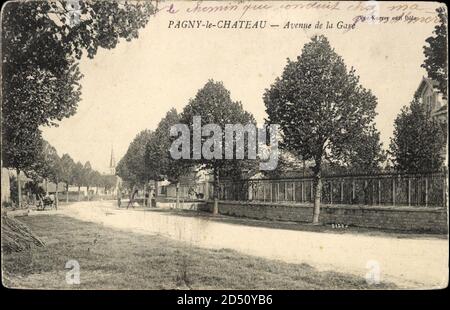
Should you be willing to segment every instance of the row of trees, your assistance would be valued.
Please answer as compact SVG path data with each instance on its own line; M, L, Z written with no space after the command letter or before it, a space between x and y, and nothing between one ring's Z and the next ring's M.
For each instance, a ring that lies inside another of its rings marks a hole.
M1 115L2 137L2 166L16 170L17 174L36 170L36 163L42 154L40 150L44 147L40 127L45 126L53 126L63 119L74 115L81 96L79 61L85 55L92 59L100 48L113 49L122 38L128 41L138 37L138 31L147 24L151 15L156 11L151 1L98 1L58 0L56 1L26 1L8 2L2 9L2 108Z
M387 158L390 154L394 168L400 171L409 171L401 163L405 145L396 142L406 137L417 139L413 132L400 129L400 121L396 121L396 129L389 153L384 151L374 121L377 99L370 91L361 85L354 69L348 70L343 60L334 50L325 36L315 36L304 47L301 54L296 61L289 60L282 74L266 91L263 98L268 116L266 120L266 124L279 124L281 131L281 152L280 169L298 162L308 163L314 178L314 207L313 222L318 224L320 211L321 180L323 171L371 173L380 172L386 165ZM217 212L217 206L219 177L240 177L242 171L256 171L257 163L253 160L207 159L175 160L170 157L169 149L173 140L169 134L170 126L177 123L186 124L190 127L191 145L194 138L193 117L200 116L203 124L218 124L224 133L225 124L244 124L255 123L254 117L242 108L242 104L231 100L230 93L221 82L209 80L188 103L180 115L173 109L163 118L155 131L145 130L138 134L131 144L126 154L118 164L118 174L125 180L133 184L145 183L149 180L159 180L165 177L172 181L178 182L179 176L193 168L206 169L214 175L214 212ZM405 119L403 123L415 126L429 124L427 117L420 119ZM220 151L223 159L225 150L222 146L216 150L217 145L208 145L210 152ZM423 129L420 133L427 132L427 137L436 136L436 130ZM437 139L435 151L442 147L442 140ZM201 144L208 143L209 136L202 137ZM423 105L413 104L414 110L422 109ZM427 168L416 163L415 169ZM402 162L415 162L410 157ZM430 169L436 169L438 165L431 165ZM421 148L429 145L428 141Z
M320 200L322 170L325 164L343 169L355 171L359 169L370 172L380 169L385 157L373 119L375 115L376 99L371 93L360 85L353 69L348 72L341 57L336 54L325 37L321 36L312 39L304 48L301 56L294 62L289 61L282 76L265 93L264 100L268 117L266 124L280 124L282 154L293 154L298 160L312 162L315 181L316 203L314 221L318 222L318 211ZM225 147L207 144L210 136L202 136L201 144L205 150L205 142L211 152L220 152L216 158L206 159L175 160L170 157L169 149L173 140L169 134L170 126L179 123L188 125L190 129L190 141L194 140L193 116L201 116L201 126L208 124L218 124L222 130L222 142L225 134L225 124L256 124L253 115L243 109L242 104L231 99L230 93L221 82L209 80L188 103L179 116L174 109L168 112L155 131L146 130L139 133L131 144L126 154L118 164L118 174L125 180L134 184L152 179L157 180L166 177L177 182L180 175L195 168L208 170L214 176L214 212L217 212L219 181L219 177L238 178L242 176L242 172L256 172L258 163L254 160L225 159ZM192 147L190 157L194 159Z
M171 157L169 150L173 142L177 137L170 137L170 126L177 124L187 124L190 129L190 141L193 141L194 130L192 120L194 116L201 116L201 126L208 124L217 124L223 129L226 124L241 124L256 123L254 118L251 114L244 110L241 103L232 101L230 93L221 82L209 80L189 102L179 115L175 109L170 110L160 122L154 131L146 130L139 133L131 143L126 154L119 162L117 166L117 173L125 181L132 185L145 184L150 180L158 181L165 178L177 184L177 194L180 177L198 169L210 170L214 177L214 189L215 209L217 210L218 189L219 177L239 177L242 170L248 170L256 164L252 161L244 160L206 159L202 157L198 159L182 159L176 160ZM204 136L200 138L202 146L210 138ZM221 158L225 158L225 149L221 148ZM216 146L211 145L209 149L213 153ZM190 158L194 158L191 150Z
M318 224L320 211L321 180L323 171L376 173L386 167L389 155L394 169L404 172L416 172L421 169L437 169L443 162L439 156L428 156L429 152L440 153L444 140L436 137L442 133L443 127L432 120L423 112L423 106L415 102L409 108L405 108L395 123L396 129L388 152L384 151L374 122L377 98L359 83L359 78L353 68L347 69L343 60L334 50L325 36L315 36L303 48L301 55L294 61L289 60L282 74L266 91L263 98L267 115L266 124L280 125L281 157L279 169L308 163L314 178L314 203L313 222ZM189 141L193 142L193 116L200 116L203 124L218 124L224 133L225 124L244 124L255 123L254 117L243 109L241 103L231 100L229 91L221 83L209 80L187 104L180 115L172 109L160 123L155 131L144 130L134 140L124 158L119 162L118 173L124 179L134 183L145 182L151 179L157 180L165 176L176 181L182 173L194 167L210 171L214 177L214 212L217 212L218 186L220 176L239 177L242 171L256 170L256 161L220 159L173 160L168 153L172 141L169 137L170 124L180 123L189 125L191 135ZM223 159L224 147L209 144L207 146L211 152L220 151ZM426 59L433 57L435 48L425 48ZM433 66L445 64L437 61L428 66L426 70L442 70ZM201 143L208 143L209 137L202 137ZM438 36L443 34L438 25L436 32ZM431 46L438 40L427 39ZM424 161L431 161L431 165L423 165ZM413 143L404 139L416 139ZM420 155L411 150L421 151ZM415 131L408 128L420 128ZM409 113L416 113L410 118ZM433 147L429 148L431 139Z
M65 183L66 199L67 203L69 199L69 186L72 185L78 186L78 200L81 200L81 187L87 187L87 191L89 196L89 188L92 187L100 188L104 188L105 192L115 187L117 183L117 177L113 175L103 175L99 172L93 169L89 161L84 164L74 161L69 154L64 154L60 157L55 148L46 141L41 139L37 145L38 146L36 158L32 165L24 171L26 175L32 179L33 186L28 186L29 189L33 189L33 195L41 191L39 184L50 182L56 183L56 205L59 201L58 193L60 189L59 187L60 183ZM21 200L21 188L19 179L18 177L17 196L17 202L20 208Z

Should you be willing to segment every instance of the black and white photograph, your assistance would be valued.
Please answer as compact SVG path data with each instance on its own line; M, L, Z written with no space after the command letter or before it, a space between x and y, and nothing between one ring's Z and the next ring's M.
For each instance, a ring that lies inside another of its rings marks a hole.
M441 2L382 1L271 1L19 0L4 3L1 12L1 285L10 290L163 290L180 292L171 301L173 305L195 305L206 308L219 304L269 305L278 303L271 290L440 290L449 286L448 198L448 8ZM227 290L221 298L193 297L191 291ZM241 296L232 292L241 290L253 291Z

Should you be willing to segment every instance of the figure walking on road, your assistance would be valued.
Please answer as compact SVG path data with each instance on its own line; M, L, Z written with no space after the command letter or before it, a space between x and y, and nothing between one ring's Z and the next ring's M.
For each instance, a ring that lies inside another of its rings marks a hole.
M137 188L132 194L131 198L127 206L127 210L130 206L130 205L134 208L133 204L134 202L135 196L136 196L138 192Z

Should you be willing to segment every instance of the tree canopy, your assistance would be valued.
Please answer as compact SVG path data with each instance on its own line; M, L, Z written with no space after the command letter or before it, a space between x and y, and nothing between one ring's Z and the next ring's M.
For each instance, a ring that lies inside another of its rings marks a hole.
M425 68L430 78L438 82L438 87L446 99L447 97L448 65L448 57L447 53L448 49L447 36L448 13L445 7L440 7L436 9L440 22L436 25L432 36L431 36L425 40L428 45L423 46L424 50L425 60L421 67Z
M376 114L375 109L377 101L372 93L359 84L359 78L352 67L349 71L343 60L334 50L325 36L315 36L303 47L301 55L294 61L289 60L282 74L264 94L264 100L268 117L267 122L271 124L279 124L281 131L281 139L280 146L299 156L304 160L314 160L313 172L315 177L314 187L315 191L315 202L313 222L317 223L319 219L321 186L321 174L323 160L348 162L354 151L360 144L358 140L373 124L373 120Z
M3 166L25 170L38 158L37 148L41 134L39 127L45 125L55 125L61 120L74 114L81 94L81 87L79 82L82 77L78 62L84 54L93 59L99 48L111 49L115 47L121 39L130 40L138 37L138 31L146 25L150 17L154 12L154 8L150 1L61 1L24 1L8 2L2 9L2 87L3 98L2 121L3 136L2 151Z
M425 105L420 103L416 97L410 105L403 108L397 117L394 122L394 132L391 140L389 153L392 156L394 167L397 171L404 172L415 173L420 172L435 171L441 168L444 160L442 155L447 139L447 124L443 124L431 116Z
M193 121L194 117L201 116L201 127L208 124L214 124L220 127L221 131L219 140L220 145L207 145L204 143L210 140L211 136L202 135L201 142L203 153L205 149L219 156L208 159L203 156L197 159L192 159L193 148L191 148L191 156L189 162L191 166L198 166L204 169L212 171L214 176L214 198L218 199L218 189L219 175L229 175L230 172L239 173L245 165L249 165L249 160L237 159L226 159L225 149L222 144L225 139L225 124L241 124L244 126L248 124L257 125L253 115L243 109L241 102L231 100L230 91L225 88L222 82L216 82L211 79L199 90L194 98L190 100L181 113L180 123L188 125L190 129L190 140L193 141L193 136L194 132ZM234 142L233 146L235 149L236 145ZM214 132L213 135L218 134Z

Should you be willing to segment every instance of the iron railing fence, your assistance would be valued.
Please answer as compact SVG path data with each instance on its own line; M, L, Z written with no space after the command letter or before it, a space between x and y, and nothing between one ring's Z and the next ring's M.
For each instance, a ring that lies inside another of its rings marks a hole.
M322 177L322 185L321 202L325 204L350 204L379 206L446 206L448 196L447 171L412 174L384 173L369 175L335 175ZM314 199L313 177L300 177L298 178L263 179L254 179L235 181L222 181L219 186L219 199L233 201L278 202L305 203L312 203ZM213 184L208 182L191 185L186 183L179 186L180 197L187 198L194 193L201 193L201 198L208 199L213 198ZM167 191L167 196L175 196L175 191L174 185L170 185Z

